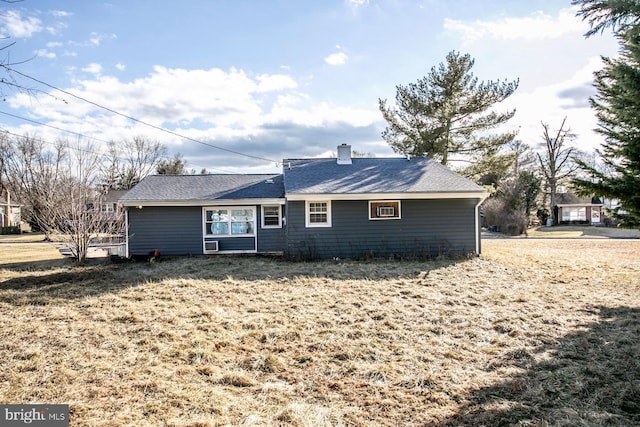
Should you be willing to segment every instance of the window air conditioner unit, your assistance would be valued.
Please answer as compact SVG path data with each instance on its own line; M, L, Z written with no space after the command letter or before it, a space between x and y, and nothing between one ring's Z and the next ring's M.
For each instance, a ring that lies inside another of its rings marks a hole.
M378 216L381 217L392 217L396 214L395 213L394 207L388 206L382 206L378 207Z
M205 250L208 252L217 252L218 250L218 241L206 241L205 244Z

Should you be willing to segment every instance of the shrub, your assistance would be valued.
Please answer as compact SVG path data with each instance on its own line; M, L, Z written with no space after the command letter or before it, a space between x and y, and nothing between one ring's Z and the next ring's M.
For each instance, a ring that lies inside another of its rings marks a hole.
M482 206L482 210L484 217L484 226L488 227L493 226L499 226L501 222L501 219L506 209L506 204L503 199L499 199L495 197L492 197L486 200L485 200Z
M528 219L525 213L518 211L513 211L506 214L502 219L502 223L500 226L500 230L504 233L510 235L516 236L522 234L526 231L528 223Z
M484 202L482 209L484 216L484 226L489 227L496 225L497 231L510 235L520 235L526 231L528 223L528 217L524 212L517 210L510 209L506 201L500 198L492 197Z
M544 225L546 224L547 220L550 216L550 214L549 210L545 207L540 207L542 208L537 209L536 215L541 224Z
M0 234L4 235L7 234L20 234L20 228L17 226L11 226L7 227L0 227Z

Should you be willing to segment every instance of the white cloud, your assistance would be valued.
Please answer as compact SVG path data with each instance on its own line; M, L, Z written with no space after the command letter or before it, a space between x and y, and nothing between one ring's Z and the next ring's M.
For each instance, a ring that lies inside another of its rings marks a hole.
M61 47L63 44L60 42L47 42L46 45L49 48Z
M353 7L361 7L369 4L369 0L345 0L345 3L350 6Z
M300 105L304 101L309 99L309 97L303 94L285 94L283 95L279 95L275 104L275 107L287 107L296 105Z
M294 89L298 86L296 81L292 78L288 76L280 74L278 75L268 75L265 74L256 76L259 82L258 91L263 92L277 91L285 89Z
M115 66L116 69L120 71L124 71L126 68L126 66L125 65L121 63L117 63Z
M96 75L99 75L102 71L103 67L100 64L96 63L91 63L84 67L80 70Z
M345 64L348 58L348 57L345 53L341 52L331 54L324 59L327 64L335 66Z
M507 17L491 21L476 21L472 23L466 23L462 21L446 18L444 22L444 28L461 34L465 44L469 44L486 39L511 41L516 40L526 41L556 39L568 34L581 34L585 32L585 24L575 16L576 8L566 8L559 11L556 17L539 11L525 17Z
M61 30L68 28L68 24L59 22L52 25L50 25L46 27L46 31L53 35L57 35L60 34Z
M56 54L53 52L48 51L45 49L41 49L34 51L34 54L39 57L43 57L45 58L52 59L56 58Z
M59 10L52 10L49 12L52 16L61 18L64 17L69 17L73 15L73 13L65 11Z
M298 82L288 75L272 74L249 75L242 70L201 69L191 70L156 66L150 74L134 80L123 81L113 76L99 75L103 71L99 64L90 64L82 70L94 73L92 78L74 81L74 87L65 90L90 101L139 120L169 129L191 138L274 159L286 157L314 155L334 147L337 139L352 144L358 149L372 151L367 144L379 140L378 126L381 118L377 107L358 109L315 102L308 94L299 92ZM19 111L23 110L38 120L101 140L129 138L133 135L143 135L165 143L172 149L189 156L189 165L208 167L219 165L246 167L247 161L239 156L220 158L221 154L193 143L114 114L68 95L52 92L52 96L28 96L21 93L7 99L9 106ZM53 141L59 136L49 129L31 130ZM24 125L18 132L28 131Z
M114 34L99 34L95 32L92 32L89 39L89 42L91 45L98 46L105 40L115 39L118 37Z
M590 151L599 146L602 141L601 136L592 131L598 125L593 111L588 104L588 98L595 93L592 87L593 72L603 67L599 57L591 57L583 67L578 70L569 78L553 84L538 87L528 92L517 92L505 101L500 108L517 108L516 116L509 122L513 125L520 127L520 133L518 138L535 147L541 140L541 122L547 123L553 128L557 128L565 117L567 117L567 124L577 135L576 145L582 150Z
M20 12L14 11L8 11L0 14L0 31L2 37L27 38L32 36L33 34L43 30L42 23L40 19L33 17L23 17Z

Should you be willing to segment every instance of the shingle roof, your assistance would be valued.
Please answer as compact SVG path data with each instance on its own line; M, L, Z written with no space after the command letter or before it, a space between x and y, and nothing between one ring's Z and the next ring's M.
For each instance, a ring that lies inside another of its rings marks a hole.
M284 198L283 176L278 174L213 174L211 175L155 175L146 177L121 198L119 202L165 202L169 201L178 202L218 200L229 199L263 199Z
M104 197L103 200L104 203L113 203L117 202L126 194L128 190L116 190L110 189Z
M601 200L597 198L583 198L576 196L574 193L569 192L565 193L556 193L556 205L580 205L603 204Z
M333 194L402 193L485 193L485 189L429 158L366 158L352 158L352 164L340 165L333 159L312 159L284 160L285 190L287 194Z

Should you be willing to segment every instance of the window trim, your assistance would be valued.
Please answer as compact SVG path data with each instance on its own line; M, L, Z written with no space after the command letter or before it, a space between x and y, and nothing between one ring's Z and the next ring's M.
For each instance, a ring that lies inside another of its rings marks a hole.
M325 228L332 227L332 221L331 200L305 200L305 227L310 228ZM313 203L326 203L326 208L327 222L323 223L310 223L310 205Z
M368 214L369 220L377 221L378 220L396 220L401 219L401 200L369 200L368 203ZM372 204L397 204L397 215L391 216L372 216Z
M202 215L203 237L208 238L225 238L248 237L255 237L257 234L256 227L257 220L256 216L257 210L255 206L206 206L202 208ZM246 210L248 209L253 211L252 229L252 233L240 234L232 234L232 219L231 210ZM212 234L207 228L207 211L212 211L215 210L228 210L228 219L226 223L228 224L228 234Z
M587 214L587 206L566 206L562 208L562 216L561 221L565 222L578 221L588 221ZM575 218L572 218L572 214L574 214ZM584 214L584 218L583 218L581 214Z
M282 228L283 224L282 207L282 205L277 204L279 205L261 205L261 228L265 229L269 229ZM265 225L265 208L277 208L278 210L278 224L276 225Z

